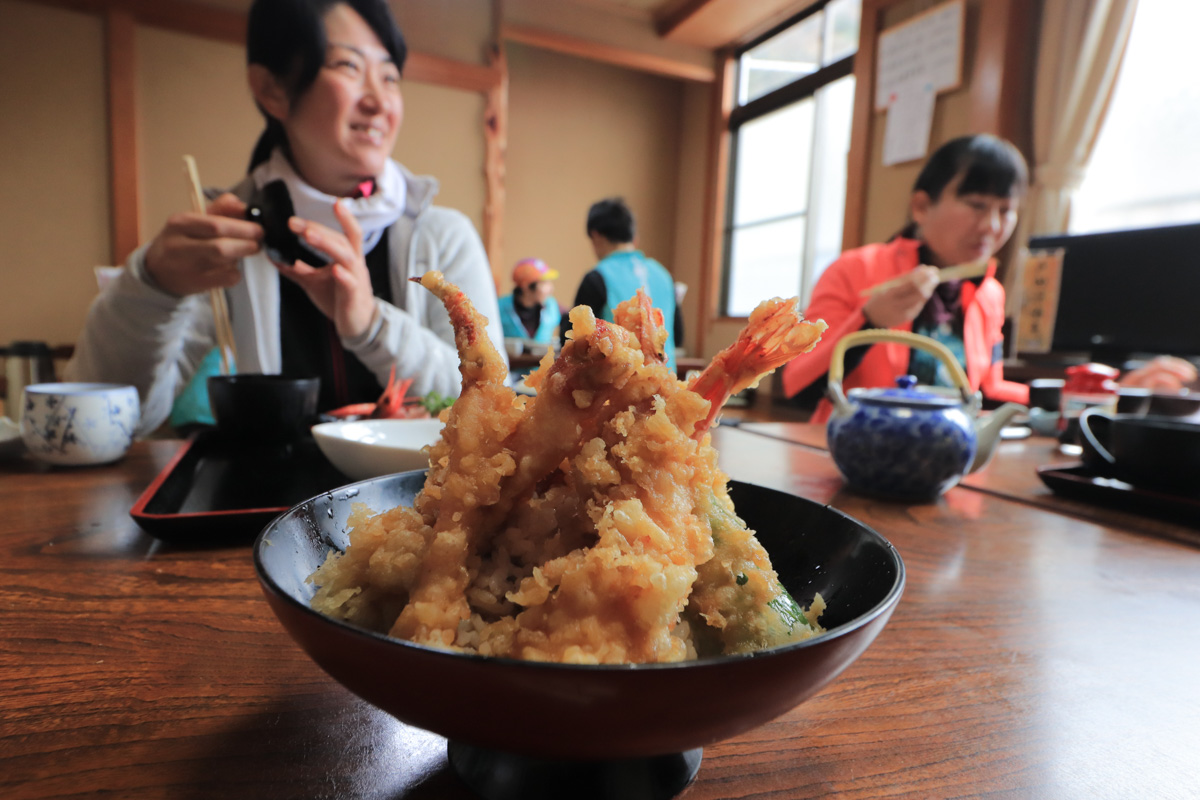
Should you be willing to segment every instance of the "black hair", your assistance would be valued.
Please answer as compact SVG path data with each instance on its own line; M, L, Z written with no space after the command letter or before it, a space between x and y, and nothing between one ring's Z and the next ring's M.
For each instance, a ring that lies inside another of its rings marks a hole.
M604 199L593 204L588 211L586 231L589 236L595 231L611 242L619 244L633 242L636 230L634 215L621 197Z
M327 44L323 17L331 7L344 4L359 14L377 36L398 69L402 71L407 54L406 42L385 0L255 0L248 14L247 25L247 63L261 65L280 81L291 100L298 98L312 85L325 61ZM260 108L266 120L266 127L254 147L249 167L250 171L267 160L275 147L288 147L283 125Z
M1028 187L1028 170L1025 159L1016 147L1006 140L989 134L979 134L955 138L940 146L926 162L913 185L912 192L924 191L934 203L939 200L945 188L956 176L962 176L955 193L959 197L969 194L982 194L1000 197L1023 197ZM912 239L916 234L916 223L911 221L896 235Z

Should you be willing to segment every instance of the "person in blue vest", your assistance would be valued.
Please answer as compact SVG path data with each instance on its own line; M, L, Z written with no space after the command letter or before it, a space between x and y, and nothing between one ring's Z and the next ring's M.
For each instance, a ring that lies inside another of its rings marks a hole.
M675 344L682 340L682 317L676 302L675 285L671 274L657 261L645 255L635 244L636 224L633 214L622 198L609 198L594 203L588 211L586 231L598 261L595 267L584 276L576 295L574 305L588 305L597 318L613 322L615 306L635 295L639 288L645 290L654 306L662 311L668 332L665 348L669 367L675 369ZM564 337L570 326L565 318L562 327Z
M548 345L552 343L555 331L560 322L562 312L553 295L553 280L558 277L557 271L549 268L543 260L534 258L520 260L515 266L512 276L514 286L513 293L499 298L500 315L505 338L521 338Z

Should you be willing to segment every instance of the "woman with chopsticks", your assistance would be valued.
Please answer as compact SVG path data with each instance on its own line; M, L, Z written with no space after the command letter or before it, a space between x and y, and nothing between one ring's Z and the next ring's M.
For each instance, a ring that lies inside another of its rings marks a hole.
M152 430L166 419L176 397L217 343L222 305L208 302L211 289L224 289L239 371L321 376L321 411L378 398L394 366L397 381L412 379L410 394L459 394L458 363L451 324L439 301L407 279L435 268L460 287L491 322L487 333L504 353L494 284L482 243L465 214L431 205L438 188L434 178L415 176L390 158L403 115L400 81L407 45L384 0L256 0L247 17L248 84L267 125L253 152L247 178L208 205L206 213L175 214L153 240L133 253L122 276L95 301L67 374L71 379L128 382L139 388L143 405L142 433ZM263 246L263 227L246 218L248 199L277 180L286 184L295 212L287 227L330 264L272 262Z
M866 328L892 328L920 333L942 342L958 357L973 388L993 400L1028 403L1028 387L1002 378L1002 327L1005 316L1005 291L995 277L994 254L1006 243L1016 226L1018 207L1027 187L1027 168L1023 157L1011 143L988 134L956 138L936 149L915 180L909 203L910 222L890 241L849 250L827 268L816 283L805 318L822 319L830 326L815 350L783 367L783 392L803 403L821 400L811 421L826 421L832 408L823 395L833 346L843 335ZM900 375L912 374L924 385L954 385L934 356L898 344L881 343L849 350L845 355L844 388L893 386ZM962 267L945 275L976 274L952 280L941 280L944 269Z

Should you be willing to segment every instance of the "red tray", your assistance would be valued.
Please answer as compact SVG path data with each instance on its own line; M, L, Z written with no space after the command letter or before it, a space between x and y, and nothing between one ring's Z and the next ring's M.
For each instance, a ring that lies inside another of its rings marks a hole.
M150 535L171 543L195 545L240 542L250 543L274 517L309 498L352 482L328 461L310 436L287 447L253 448L232 446L211 430L203 430L192 435L136 501L129 514Z

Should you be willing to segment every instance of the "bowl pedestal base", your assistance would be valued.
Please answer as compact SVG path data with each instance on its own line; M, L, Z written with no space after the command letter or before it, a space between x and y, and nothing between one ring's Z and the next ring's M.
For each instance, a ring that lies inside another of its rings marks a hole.
M694 780L702 758L702 748L697 748L678 753L645 758L587 761L544 759L477 747L450 741L448 747L449 761L458 776L474 791L486 800L611 800L669 800L683 791Z

